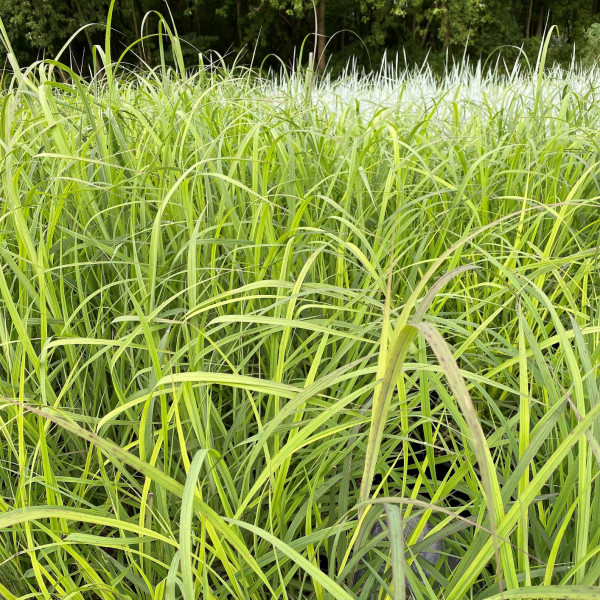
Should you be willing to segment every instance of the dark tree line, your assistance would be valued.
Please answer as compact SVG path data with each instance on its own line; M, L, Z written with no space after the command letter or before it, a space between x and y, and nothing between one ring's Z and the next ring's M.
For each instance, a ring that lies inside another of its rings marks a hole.
M378 64L385 50L394 54L398 51L410 62L421 62L427 54L433 64L441 64L447 55L468 53L472 58L486 57L498 49L508 59L518 56L516 48L522 46L531 57L536 54L544 31L550 25L558 25L559 36L553 37L551 59L567 62L575 49L581 51L594 42L590 27L600 19L600 0L314 0L230 0L117 0L113 21L115 44L123 46L145 34L156 33L157 18L151 11L158 11L172 22L185 43L184 48L190 61L196 61L197 51L213 50L232 58L245 47L247 62L253 55L255 64L270 55L277 55L290 65L307 35L317 31L317 53L319 66L323 69L327 60L334 71L352 56L365 66ZM19 60L24 63L46 56L52 56L79 27L93 23L79 34L71 46L73 59L80 64L88 63L94 44L102 44L109 0L0 0L0 15ZM145 43L145 59L151 62L156 59L156 38ZM314 36L307 44L313 49Z

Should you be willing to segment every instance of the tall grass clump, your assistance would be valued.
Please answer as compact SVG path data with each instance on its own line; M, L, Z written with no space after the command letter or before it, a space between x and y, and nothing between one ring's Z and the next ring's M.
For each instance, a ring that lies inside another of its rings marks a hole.
M518 71L457 66L439 81L426 69L408 72L386 67L377 75L311 80L300 74L265 77L238 67L204 66L185 72L177 39L164 24L159 67L131 68L107 46L97 52L98 75L85 81L61 61L45 60L23 70L12 60L0 101L0 598L101 600L426 599L598 598L600 575L600 409L597 374L600 357L600 145L600 75L597 71Z

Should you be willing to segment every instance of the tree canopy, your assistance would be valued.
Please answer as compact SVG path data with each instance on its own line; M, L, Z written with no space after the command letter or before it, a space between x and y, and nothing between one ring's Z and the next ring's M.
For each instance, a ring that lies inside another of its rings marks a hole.
M517 48L522 47L531 55L536 55L544 29L557 24L559 34L552 40L551 59L565 62L571 59L574 49L590 59L590 32L593 24L600 20L600 0L314 0L230 0L117 0L114 11L114 39L123 46L145 34L153 33L156 22L155 10L164 15L174 24L185 44L187 55L194 61L198 51L214 50L227 57L237 56L240 50L246 48L246 61L261 61L267 57L277 55L287 64L291 64L304 40L316 31L321 69L328 60L331 70L339 69L352 56L363 66L378 65L385 51L392 54L400 51L409 63L419 63L427 56L432 64L442 64L446 56L467 52L471 58L486 57L498 49L509 59L519 54ZM71 44L72 59L80 65L89 60L93 46L102 41L110 0L0 0L0 15L20 62L27 62L56 53L70 36L84 25L88 25ZM145 42L145 59L152 62L152 50L157 41L150 39Z

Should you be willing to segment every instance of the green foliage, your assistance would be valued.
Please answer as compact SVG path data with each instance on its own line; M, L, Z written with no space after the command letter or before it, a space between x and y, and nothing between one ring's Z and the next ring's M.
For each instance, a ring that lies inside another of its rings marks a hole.
M597 65L600 60L600 23L595 23L585 32L585 43L583 57L585 62L590 65Z
M599 3L594 0L405 0L322 0L317 3L323 9L325 34L329 37L327 48L335 73L339 73L351 56L367 67L377 66L386 51L389 57L400 51L411 64L420 63L428 54L433 65L443 65L447 55L458 58L466 52L473 59L486 58L498 49L509 63L519 55L512 47L531 46L530 38L542 38L546 25L557 25L561 35L550 54L551 59L567 65L574 49L584 48L585 33L598 18ZM120 0L115 5L114 38L119 50L140 37L143 17L150 11L159 11L175 26L182 39L187 63L196 67L198 51L215 50L232 62L237 52L246 48L245 62L255 59L255 65L261 64L265 57L276 55L289 65L297 58L300 46L307 40L312 50L315 27L315 4L309 0ZM89 23L97 23L79 35L71 47L77 64L90 63L93 45L102 43L102 27L110 0L43 0L0 0L0 16L8 31L19 60L25 65L41 55L52 56L78 28ZM157 38L146 40L144 59L156 65L159 55ZM146 32L155 31L156 16L151 16ZM269 59L268 65L278 65L276 59ZM137 56L128 58L134 64L138 62Z
M106 19L107 2L103 0L69 1L51 2L40 2L33 0L16 1L12 0L0 0L0 16L9 34L14 47L25 55L29 48L31 53L44 53L55 54L67 40L68 36L83 26L95 23L102 23ZM88 29L86 33L91 36L94 32L103 29L102 25L95 25Z

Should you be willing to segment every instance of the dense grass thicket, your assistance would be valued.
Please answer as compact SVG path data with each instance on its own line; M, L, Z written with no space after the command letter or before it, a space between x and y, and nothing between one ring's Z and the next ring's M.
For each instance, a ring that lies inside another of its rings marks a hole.
M595 71L490 73L464 66L438 81L426 71L318 81L310 73L285 79L263 78L244 70L201 69L192 74L165 67L136 73L114 64L93 81L83 81L61 64L49 61L5 75L0 107L0 597L6 599L201 600L328 599L598 598L600 575L600 409L598 381L600 358L600 139L600 74ZM425 559L424 550L442 541L435 566Z

